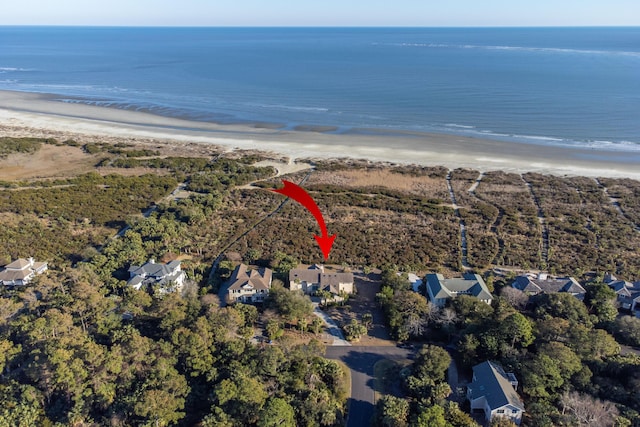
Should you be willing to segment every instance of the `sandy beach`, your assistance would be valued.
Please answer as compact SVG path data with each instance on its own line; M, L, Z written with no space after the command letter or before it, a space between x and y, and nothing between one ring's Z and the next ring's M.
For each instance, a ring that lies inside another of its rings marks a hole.
M125 138L129 144L133 141L169 144L179 149L190 143L219 147L225 150L257 150L286 157L293 161L303 159L331 159L350 158L384 162L453 168L470 168L481 171L500 170L511 172L535 172L562 175L640 178L640 152L611 151L519 143L441 134L407 132L388 134L370 130L355 131L344 134L322 133L323 127L310 125L294 130L284 130L262 124L250 125L226 125L164 117L140 111L133 111L58 101L56 95L0 91L0 136L46 136L61 139L73 139L100 138L112 141Z

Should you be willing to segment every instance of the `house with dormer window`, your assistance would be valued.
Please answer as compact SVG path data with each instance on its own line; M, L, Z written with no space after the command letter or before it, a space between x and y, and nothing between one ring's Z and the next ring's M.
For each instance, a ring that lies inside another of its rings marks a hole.
M518 382L514 374L505 372L502 367L495 363L487 361L473 367L473 379L467 390L467 399L469 400L472 411L482 411L488 424L495 417L504 417L519 425L521 421L525 408L523 403L516 391Z
M272 279L272 270L267 268L251 269L246 264L241 264L236 267L229 280L229 285L227 291L227 298L229 302L256 303L263 302L268 295L271 287Z
M632 312L636 312L638 307L640 307L640 282L632 283L622 280L617 279L616 277L609 273L607 273L604 278L603 282L609 286L617 295L617 303L619 307L628 310Z
M469 295L474 297L485 303L490 304L493 298L482 277L477 274L466 274L461 278L455 278L445 279L443 274L426 274L426 285L427 295L430 301L435 305L439 307L443 307L447 300L454 298L459 295Z
M547 294L556 293L568 293L582 301L586 294L586 290L579 284L575 278L571 277L552 277L546 273L542 272L535 275L531 274L522 275L515 278L511 286L529 295Z
M185 277L185 273L181 268L181 261L175 260L168 263L156 263L153 258L143 265L132 265L129 269L130 278L127 283L139 291L142 287L147 288L154 285L158 287L160 292L164 293L181 290L184 284Z
M6 286L23 286L29 284L35 276L44 273L48 268L48 264L45 262L37 262L31 257L27 259L20 258L6 265L4 270L0 271L0 282Z
M289 289L301 291L306 294L313 294L318 291L327 291L335 295L342 293L350 294L354 294L354 278L353 273L341 271L343 272L326 271L323 265L314 264L306 268L298 268L290 270L289 275Z

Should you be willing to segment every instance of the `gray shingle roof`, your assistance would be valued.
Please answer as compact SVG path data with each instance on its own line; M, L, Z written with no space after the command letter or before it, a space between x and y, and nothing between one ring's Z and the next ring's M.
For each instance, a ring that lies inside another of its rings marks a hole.
M173 282L177 282L185 273L179 269L181 262L177 260L174 260L166 264L162 263L156 263L152 260L140 266L133 265L129 268L130 278L127 284L134 286L141 284L151 284L156 283L160 285L165 285Z
M471 393L471 398L476 399L484 396L488 404L492 410L509 404L523 411L525 410L524 405L516 391L511 384L504 370L498 364L487 361L473 367L474 380L469 386Z
M166 264L162 263L155 263L153 260L146 263L141 266L137 266L133 265L128 270L132 278L134 276L152 277L158 279L174 274L176 269L180 266L181 262L176 260L170 262Z
M573 277L549 278L542 279L530 277L525 275L516 277L516 278L512 284L512 287L531 294L546 293L555 293L564 292L576 295L583 295L587 292Z
M491 300L492 297L482 277L476 274L467 274L460 278L445 279L441 274L427 274L426 278L428 286L436 299L456 297L459 294L466 294L474 296L479 299L484 300Z
M608 286L615 291L618 295L631 296L632 293L640 291L640 288L633 284L629 282L621 280L614 280L616 281L608 282Z

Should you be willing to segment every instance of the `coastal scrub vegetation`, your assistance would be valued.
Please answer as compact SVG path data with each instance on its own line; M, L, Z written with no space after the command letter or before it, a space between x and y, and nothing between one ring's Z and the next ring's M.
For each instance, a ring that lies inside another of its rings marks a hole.
M96 169L112 172L136 167L148 173L137 177L84 175L74 178L19 183L15 191L4 191L0 200L0 211L15 215L2 222L8 236L19 245L13 250L6 245L0 253L3 257L15 256L26 246L19 243L28 240L43 255L75 260L84 258L83 252L100 245L110 229L118 228L157 201L160 213L181 211L173 217L182 223L180 242L171 246L175 254L185 253L206 264L228 249L245 254L251 249L261 250L261 262L266 263L281 251L305 263L319 262L319 251L309 234L318 232L314 218L296 203L284 203L284 198L267 190L281 185L273 169L251 166L260 156L229 158L218 154L211 157L167 157L155 155L155 150L133 146L65 141L107 154ZM640 274L640 236L637 232L640 184L632 180L568 178L531 174L522 175L459 169L451 172L451 185L467 228L468 263L479 271L497 267L547 270L553 273L581 276L590 271L610 271L619 276L634 278ZM439 167L387 166L357 161L342 162L324 161L315 163L316 172L288 176L291 181L303 181L324 214L330 232L339 235L329 261L374 267L397 266L407 270L460 271L462 259L459 222L452 208L446 184L447 170ZM191 195L169 204L162 199L180 181ZM50 236L58 234L61 240L70 240L69 250L53 251ZM27 220L29 230L43 229L27 240L22 230L14 225ZM542 215L550 234L546 237L537 215ZM257 183L259 187L239 189L250 183ZM209 197L217 200L211 208Z
M0 224L0 254L7 259L12 259L29 254L51 261L68 263L84 258L83 252L89 247L98 247L104 244L105 238L119 228L124 226L129 216L139 214L150 207L155 201L167 195L177 184L175 178L167 176L147 175L136 177L127 177L116 175L101 176L95 172L75 178L69 179L55 186L19 188L0 192L0 212L3 216L3 220Z
M31 255L51 262L52 271L25 289L4 291L0 303L0 381L1 419L12 425L98 424L105 425L271 425L341 425L345 409L344 375L338 365L323 358L320 342L296 346L284 339L276 345L253 345L250 340L257 316L239 306L219 308L207 280L212 261L233 250L257 265L269 265L282 275L296 262L317 263L321 257L311 234L319 232L314 218L300 206L268 190L281 185L272 168L253 167L256 157L241 159L156 156L154 152L95 144L93 156L105 155L96 172L63 179L24 182L0 191L0 256L3 262ZM585 408L605 406L610 417L601 425L638 423L640 408L636 399L640 356L620 354L617 340L637 346L640 326L615 318L611 293L601 285L590 286L584 303L566 294L540 296L524 302L518 295L496 298L490 306L463 295L441 310L413 291L398 270L461 271L460 226L447 191L447 169L319 162L315 172L293 175L286 179L304 183L325 216L329 231L339 236L329 262L385 268L378 299L389 321L391 336L400 341L426 338L456 343L459 364L464 370L485 359L496 360L519 377L527 407L526 426L570 425L583 417ZM640 274L640 237L637 232L640 183L630 180L571 178L455 170L450 181L469 231L469 262L479 271L493 267L542 268L566 275L608 271L632 280ZM428 347L405 373L403 387L409 398L385 397L378 404L377 421L382 425L473 425L458 406L441 400L447 391L442 372L447 357ZM202 287L184 295L149 295L126 286L128 266L148 261L180 259L191 280ZM282 336L284 326L310 329L308 300L275 290L270 309L279 312L262 325L272 339ZM111 172L132 168L155 171L131 177ZM543 254L544 240L539 213L549 229L548 254ZM166 198L183 182L185 195ZM365 179L358 181L357 171L365 171ZM261 188L246 187L257 180Z
M0 158L6 158L9 154L19 153L32 154L39 150L43 142L45 143L49 141L48 139L34 138L22 138L0 137Z
M551 272L570 273L580 276L586 271L609 271L624 277L640 277L640 237L636 231L638 224L616 209L596 180L582 177L564 178L535 174L525 174L524 178L530 183L539 201L549 228L549 263L548 267ZM617 183L620 187L625 180L606 180L610 184ZM628 192L634 192L633 187Z

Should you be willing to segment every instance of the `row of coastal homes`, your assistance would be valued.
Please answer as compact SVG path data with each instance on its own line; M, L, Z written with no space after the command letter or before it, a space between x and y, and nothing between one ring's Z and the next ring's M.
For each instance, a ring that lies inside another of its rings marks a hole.
M537 295L543 293L568 293L583 301L586 291L574 277L552 277L545 273L540 273L536 275L532 274L523 275L516 277L511 286L529 295Z
M23 286L28 284L33 280L35 276L44 273L48 268L47 262L37 262L31 257L27 259L20 258L6 265L4 269L0 273L0 282L5 286Z
M427 296L432 303L439 307L443 307L448 300L460 295L470 295L490 305L493 298L486 284L479 274L466 274L461 278L444 278L443 274L426 274L425 280ZM516 277L511 284L512 287L521 291L530 296L546 293L568 293L583 301L586 291L573 277L553 277L543 273L538 274L527 274ZM619 286L620 300L624 300L626 305L635 307L636 298L640 303L640 288L631 288L624 284L618 284L619 281L612 285Z
M352 273L342 272L332 272L326 271L324 266L315 264L307 268L297 268L289 271L289 289L293 291L301 291L306 294L311 295L321 290L327 291L334 295L338 295L342 293L350 294L354 292L354 279ZM259 303L264 301L270 290L272 282L272 270L265 268L252 269L243 263L236 267L227 283L227 302Z

